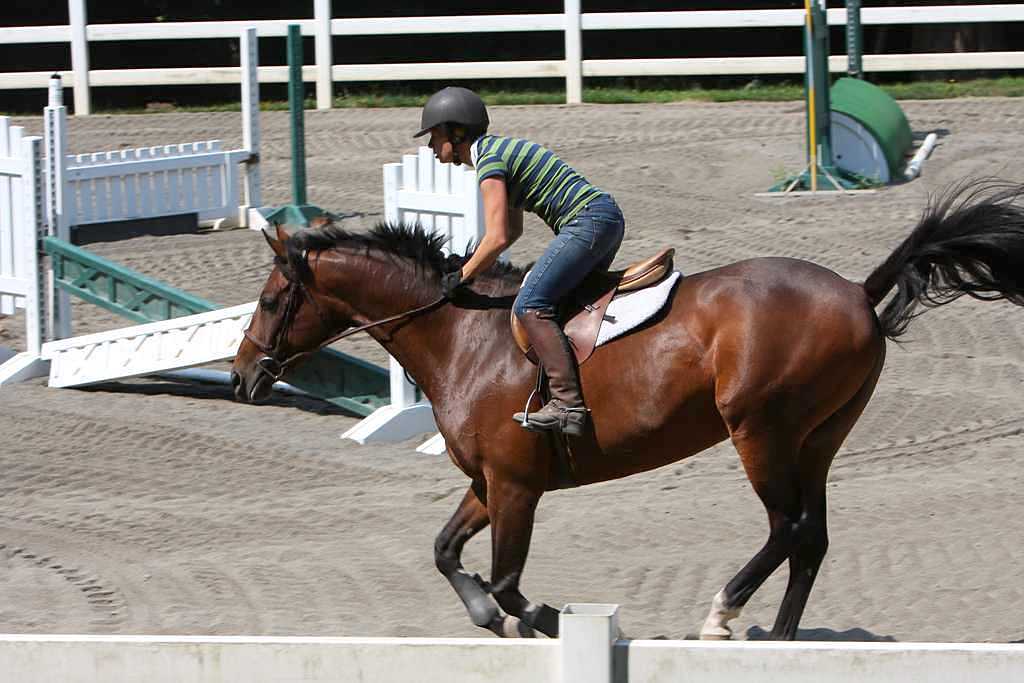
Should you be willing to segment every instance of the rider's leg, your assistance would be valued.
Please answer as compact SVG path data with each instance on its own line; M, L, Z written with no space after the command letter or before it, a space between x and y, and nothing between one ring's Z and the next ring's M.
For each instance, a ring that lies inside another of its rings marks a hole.
M517 315L527 333L534 351L547 375L552 400L540 410L529 414L527 422L525 413L516 413L514 418L528 428L540 431L556 430L576 437L583 433L587 418L587 411L583 399L573 351L558 322L554 310L549 309L528 309Z
M586 423L587 412L584 404L573 352L558 322L556 312L558 302L579 285L587 274L596 268L608 268L621 242L624 228L621 211L610 197L599 197L589 204L561 230L535 265L515 302L514 312L524 326L533 347L548 376L552 397L551 402L535 413L518 413L513 417L529 429L561 431L572 436L581 434Z

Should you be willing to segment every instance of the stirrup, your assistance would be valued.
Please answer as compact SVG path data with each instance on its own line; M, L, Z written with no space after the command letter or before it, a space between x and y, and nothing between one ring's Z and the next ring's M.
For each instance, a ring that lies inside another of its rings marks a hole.
M526 402L523 413L523 418L521 425L526 429L530 430L529 424L530 406L535 396L540 394L542 387L544 374L542 365L538 364L537 380L534 388L529 395Z
M530 415L524 412L516 413L513 417L521 426L529 431L538 432L558 432L571 436L580 436L584 432L587 420L587 416L591 411L585 407L575 407L567 408L556 405L552 406L550 402L540 411L536 411L534 415L543 414L544 420L530 419ZM540 413L546 409L547 413Z

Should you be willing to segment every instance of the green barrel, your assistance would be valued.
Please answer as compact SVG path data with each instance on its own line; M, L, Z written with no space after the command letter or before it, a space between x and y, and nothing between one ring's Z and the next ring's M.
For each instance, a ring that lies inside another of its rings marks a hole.
M877 174L884 183L899 174L904 164L905 155L912 145L912 132L906 117L897 102L877 86L856 78L839 78L830 90L831 108L833 115L833 152L836 164L841 168L865 175L873 175L866 167L852 168L843 159L853 162L854 158L865 154L874 154L878 161ZM846 135L838 135L837 118L841 123L843 114L859 124L843 128ZM886 168L880 167L883 160Z

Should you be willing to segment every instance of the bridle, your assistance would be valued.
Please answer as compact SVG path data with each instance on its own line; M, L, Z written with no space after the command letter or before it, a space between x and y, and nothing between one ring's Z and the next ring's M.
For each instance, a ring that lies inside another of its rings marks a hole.
M279 381L288 368L298 360L348 336L385 324L411 318L434 309L448 301L447 297L443 296L428 304L412 310L346 330L328 339L313 349L294 353L283 360L279 359L279 347L298 309L303 297L312 302L323 327L328 325L321 309L315 298L299 279L290 275L282 269L282 273L289 282L284 313L269 342L265 343L255 337L251 330L252 321L243 334L263 355L256 363L258 369L274 382ZM308 255L303 252L303 260Z

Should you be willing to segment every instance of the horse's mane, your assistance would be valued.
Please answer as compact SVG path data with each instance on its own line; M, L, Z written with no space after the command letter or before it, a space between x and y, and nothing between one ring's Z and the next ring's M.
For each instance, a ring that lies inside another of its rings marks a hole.
M315 227L298 231L287 240L287 253L288 263L299 277L304 278L309 275L308 264L302 253L309 251L320 251L343 247L387 253L411 260L420 268L439 276L462 267L472 254L473 244L466 256L446 255L441 250L446 241L446 236L425 231L419 223L412 226L379 221L369 232L350 232L327 220ZM487 271L487 275L519 285L527 270L504 262L499 261Z

